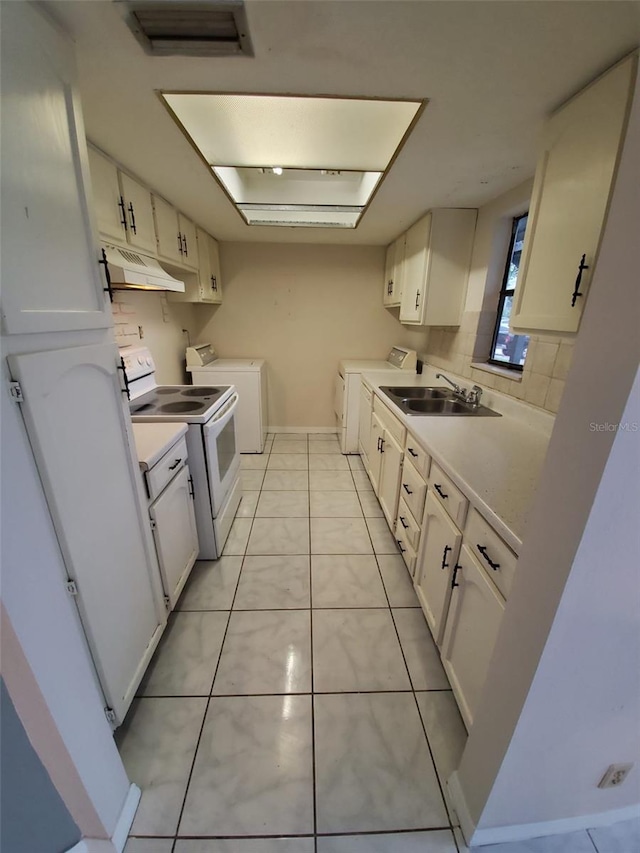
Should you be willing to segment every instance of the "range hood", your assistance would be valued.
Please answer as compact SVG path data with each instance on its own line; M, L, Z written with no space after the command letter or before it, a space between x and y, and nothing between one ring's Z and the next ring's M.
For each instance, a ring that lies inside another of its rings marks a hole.
M173 277L161 266L157 259L137 252L111 245L105 243L104 250L113 289L130 289L185 292L185 283Z

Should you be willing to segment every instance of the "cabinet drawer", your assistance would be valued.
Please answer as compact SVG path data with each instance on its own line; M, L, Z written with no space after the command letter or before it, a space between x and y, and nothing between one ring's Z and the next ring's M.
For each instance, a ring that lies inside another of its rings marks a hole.
M185 465L187 460L187 448L184 436L154 465L152 469L146 472L146 478L150 497L153 501L162 491L175 475L179 469Z
M424 479L416 470L405 455L403 462L400 495L410 510L414 518L421 524L427 487Z
M479 513L472 507L464 532L463 542L472 552L479 563L502 594L506 598L511 587L516 567L517 557Z
M461 530L464 523L467 512L468 504L468 500L458 488L436 463L432 461L429 481L429 485L432 492L446 510Z
M406 535L409 530L405 531L400 523L398 523L395 536L396 540L401 552L404 561L412 577L415 575L416 563L416 553Z
M399 501L398 512L398 518L396 526L396 540L401 536L409 542L415 552L417 552L418 548L421 528L419 523L415 519L410 509L401 496Z
M388 432L404 447L405 436L406 432L405 428L402 424L376 396L373 403L373 412L377 414L385 429Z
M413 466L422 476L425 480L428 478L431 460L431 457L424 451L413 437L410 432L407 432L405 446L405 459L407 454L410 459Z

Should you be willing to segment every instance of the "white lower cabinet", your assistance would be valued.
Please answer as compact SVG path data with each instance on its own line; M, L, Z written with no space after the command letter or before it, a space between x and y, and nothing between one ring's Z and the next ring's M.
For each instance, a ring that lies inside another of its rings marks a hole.
M381 444L384 434L384 428L380 419L377 414L373 413L371 417L371 422L369 440L369 452L368 456L369 466L369 475L375 494L379 497L379 485L382 461L382 456L380 450Z
M188 468L185 464L149 508L149 512L161 575L170 606L173 608L195 562L199 551L191 484Z
M391 528L394 529L398 504L402 466L403 448L389 432L385 431L381 445L381 470L379 484L379 501L386 519Z
M427 621L435 642L440 646L451 595L452 574L458 557L462 535L430 490L426 498L422 529L422 546L415 581L415 588Z
M505 607L504 600L481 567L468 547L464 545L457 560L453 587L441 650L442 661L467 728L471 726L484 683Z
M359 449L365 469L369 471L369 455L371 432L372 404L372 391L361 382L360 389L359 422L359 430L358 437Z

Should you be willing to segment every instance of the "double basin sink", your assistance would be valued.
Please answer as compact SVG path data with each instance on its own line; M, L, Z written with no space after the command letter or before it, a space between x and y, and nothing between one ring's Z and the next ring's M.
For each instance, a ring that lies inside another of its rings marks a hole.
M488 417L501 417L500 413L480 404L476 405L468 403L461 399L451 390L445 387L401 387L381 386L380 390L384 392L386 396L404 412L409 415L431 415Z

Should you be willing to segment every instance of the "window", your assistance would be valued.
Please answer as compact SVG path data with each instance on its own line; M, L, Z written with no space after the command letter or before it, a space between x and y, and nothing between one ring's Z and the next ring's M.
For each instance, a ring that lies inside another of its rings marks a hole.
M499 301L496 321L489 360L490 363L521 371L525 362L529 339L528 335L515 335L509 329L509 323L513 302L527 221L528 213L514 218L513 222L512 231Z

